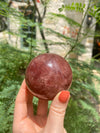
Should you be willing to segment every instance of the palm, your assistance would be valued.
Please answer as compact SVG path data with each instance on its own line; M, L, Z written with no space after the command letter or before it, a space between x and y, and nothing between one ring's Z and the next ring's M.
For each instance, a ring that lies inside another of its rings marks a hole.
M38 133L42 132L43 128L44 128L46 123L46 119L40 116L35 116L37 117L33 117L36 119L28 118L26 118L22 121L19 123L20 128L19 129L21 133L29 133L27 132L32 133Z

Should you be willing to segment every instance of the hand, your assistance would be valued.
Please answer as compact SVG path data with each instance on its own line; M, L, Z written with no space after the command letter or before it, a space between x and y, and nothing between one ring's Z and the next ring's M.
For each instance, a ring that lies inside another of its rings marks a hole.
M26 85L25 80L24 80L22 84L16 99L15 104L14 118L13 123L13 133L66 133L66 132L63 126L64 120L65 112L70 96L69 92L67 91L63 91L58 93L55 97L51 104L48 116L47 117L48 107L48 102L47 100L43 100L39 99L37 110L37 114L35 115L34 116L34 111L32 102L33 96L28 90Z

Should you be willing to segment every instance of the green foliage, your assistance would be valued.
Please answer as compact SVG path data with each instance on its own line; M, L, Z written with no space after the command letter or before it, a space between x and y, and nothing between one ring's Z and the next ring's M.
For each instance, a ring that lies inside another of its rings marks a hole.
M73 72L73 82L70 90L71 94L71 96L70 103L66 112L65 121L65 128L67 129L68 133L71 131L74 133L83 133L87 132L88 133L92 133L94 132L99 133L100 126L100 117L96 109L96 104L100 103L99 102L98 95L100 95L100 91L98 90L96 90L94 82L96 78L100 85L100 77L96 76L93 72L96 68L95 69L95 64L94 66L92 61L91 64L89 64L85 62L81 61L77 61L76 59L70 59L69 62L72 68ZM100 73L100 71L97 72Z
M69 59L69 62L72 68L73 74L73 80L72 85L70 89L71 97L70 102L68 106L68 108L66 112L65 119L65 128L67 129L68 133L70 133L70 131L74 133L91 133L96 132L94 133L99 133L100 126L100 117L96 109L96 104L100 103L99 102L98 95L100 95L100 91L95 89L94 80L96 78L100 84L100 77L96 77L94 73L93 74L93 70L95 70L95 66L93 64L89 64L85 62L76 60L77 59ZM100 74L100 71L99 72Z
M99 133L99 127L100 123L98 119L99 118L95 119L96 115L98 118L98 114L96 114L97 113L93 107L89 108L89 105L88 104L86 105L85 106L86 102L85 104L81 106L80 103L79 103L75 100L71 98L66 112L65 119L65 123L64 125L68 133L70 133L70 131L74 133ZM94 118L93 116L93 112L95 112L95 114Z
M13 114L14 110L14 102L18 91L20 87L21 83L24 78L25 70L30 60L30 53L21 51L14 48L5 43L0 43L0 75L0 133L11 133L12 129ZM32 59L34 56L35 55L32 55Z
M64 10L74 11L79 12L83 12L85 7L85 4L79 3L75 2L77 3L72 3L69 5L70 4L62 5L61 9L60 7L59 10L60 12Z
M100 16L99 18L100 14L100 6L93 5L95 6L93 7L89 10L89 14L95 18L98 23L99 25L100 23Z

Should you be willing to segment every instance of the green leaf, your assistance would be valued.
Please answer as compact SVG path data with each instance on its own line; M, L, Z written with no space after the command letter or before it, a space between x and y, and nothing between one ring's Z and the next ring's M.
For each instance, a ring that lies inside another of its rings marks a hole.
M79 27L80 27L80 24L72 19L62 14L50 13L52 15L56 17L61 18L65 20L71 25L75 25Z
M58 9L60 13L61 12L63 11L63 8L60 8Z

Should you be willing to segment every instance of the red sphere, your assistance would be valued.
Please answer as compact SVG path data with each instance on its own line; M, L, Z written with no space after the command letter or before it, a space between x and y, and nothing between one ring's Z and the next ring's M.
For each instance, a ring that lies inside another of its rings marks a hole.
M70 66L66 60L62 57L58 55L54 54L46 53L47 54L42 54L38 56L33 59L32 60L26 70L25 78L28 88L34 96L39 97L37 98L43 99L52 100L58 92L62 91L63 90L68 90L70 88L72 80L72 71Z

